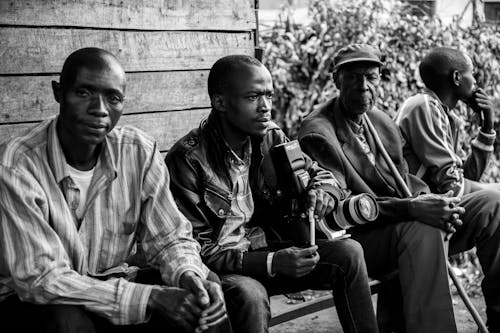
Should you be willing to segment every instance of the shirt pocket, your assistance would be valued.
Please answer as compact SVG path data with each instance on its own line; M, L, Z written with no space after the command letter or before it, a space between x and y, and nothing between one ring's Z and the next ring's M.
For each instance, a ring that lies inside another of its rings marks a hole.
M105 227L101 244L101 248L98 267L100 272L124 263L131 253L131 251L135 243L135 238L136 222L123 222L117 230L112 230Z

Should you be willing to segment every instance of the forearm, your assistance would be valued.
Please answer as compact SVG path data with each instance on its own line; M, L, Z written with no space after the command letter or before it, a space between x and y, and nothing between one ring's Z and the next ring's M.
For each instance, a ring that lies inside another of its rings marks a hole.
M472 149L471 153L468 157L463 166L464 170L464 174L465 178L472 180L478 181L481 177L488 164L488 162L493 152L493 146L495 141L496 135L495 131L492 130L491 133L484 133L482 128L477 137L471 142Z
M379 206L379 215L375 223L395 223L407 221L412 220L414 217L410 213L410 198L382 198L380 197L376 199Z
M205 258L208 267L217 274L238 274L260 278L268 276L267 265L267 257L270 252L268 251L244 251L236 249L228 249Z

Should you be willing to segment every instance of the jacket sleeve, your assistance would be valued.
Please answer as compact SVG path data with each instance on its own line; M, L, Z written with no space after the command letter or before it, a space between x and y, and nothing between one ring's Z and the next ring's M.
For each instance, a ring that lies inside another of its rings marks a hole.
M458 197L468 192L465 180L466 177L476 180L480 178L487 164L487 160L491 154L494 138L480 132L479 136L472 142L473 151L464 165L455 151L453 141L448 132L449 120L438 107L431 103L428 96L424 95L422 100L416 103L407 103L400 112L404 116L399 119L398 124L403 134L405 140L422 165L418 176L428 175L429 180L438 193L445 193L452 190Z
M315 161L317 161L323 168L332 172L343 190L347 192L353 190L347 187L347 177L341 156L341 148L322 134L309 132L305 129L299 133L299 138L302 149ZM410 220L409 207L409 203L410 199L404 199L389 197L379 197L374 193L370 193L374 195L379 206L379 216L375 222L392 223Z
M187 161L186 156L180 151L171 150L165 159L171 176L171 189L178 207L191 223L193 227L193 232L194 236L201 246L201 256L206 265L213 271L218 274L224 274L235 273L245 275L258 277L267 276L267 267L266 262L269 251L246 251L239 249L223 249L218 245L217 237L225 218L211 213L208 209L204 209L204 202L203 197L205 190L201 176L193 165Z

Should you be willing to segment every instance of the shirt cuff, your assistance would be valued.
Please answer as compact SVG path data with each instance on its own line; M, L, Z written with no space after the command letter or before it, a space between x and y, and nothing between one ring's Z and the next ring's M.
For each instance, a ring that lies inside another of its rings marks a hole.
M146 315L147 306L151 291L154 287L153 285L149 285L134 283L127 283L124 287L121 299L121 304L124 310L118 324L123 325L138 324L146 322L148 319Z
M478 135L476 138L471 144L475 147L481 150L490 152L494 150L493 145L495 141L496 137L496 132L490 133L485 133L481 131L479 131Z
M203 279L207 278L209 273L209 269L204 265L200 267L195 265L184 265L180 267L179 267L174 273L171 280L173 286L179 287L180 279L182 275L183 274L188 271L192 271L197 274L197 275ZM163 279L165 280L163 281L169 281L167 280Z
M272 266L273 258L275 253L273 252L269 252L267 256L267 262L266 260L267 266L267 272L269 277L273 277L277 274L276 273L272 273Z

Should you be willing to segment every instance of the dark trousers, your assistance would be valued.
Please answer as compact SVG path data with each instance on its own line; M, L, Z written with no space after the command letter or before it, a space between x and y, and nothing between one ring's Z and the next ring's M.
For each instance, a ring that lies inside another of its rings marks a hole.
M20 301L17 295L12 295L0 303L0 312L2 320L2 332L7 333L22 333L26 332L49 333L138 333L146 332L151 333L176 333L180 331L165 320L159 316L153 315L147 323L135 325L114 325L106 319L86 310L82 306L68 305L46 305L34 304ZM162 284L159 272L155 271L148 271L142 275L141 282L151 284ZM221 332L232 332L229 322L227 321L217 327L209 331L210 333ZM209 276L209 280L220 282L215 274L211 273Z
M487 323L490 333L500 333L500 191L482 190L464 196L460 204L465 208L465 214L461 217L464 223L451 238L449 248L450 255L458 253L476 247L476 252L484 273L484 278L482 282L482 288L486 303Z
M257 280L253 278L234 274L226 275L221 277L228 312L234 332L253 333L268 332L268 326L270 318L270 306L268 296L278 294L293 292L308 289L324 289L333 291L336 310L344 332L374 333L378 331L368 283L368 278L363 256L363 251L360 245L351 239L334 241L318 241L320 260L317 266L310 274L296 279L278 275L273 278Z
M405 222L388 225L376 225L359 228L351 231L353 236L363 247L369 275L374 278L380 278L397 269L399 280L400 293L402 305L400 304L404 318L405 332L410 333L414 332L439 333L457 332L448 280L447 267L446 263L447 257L444 248L440 230L418 222Z

